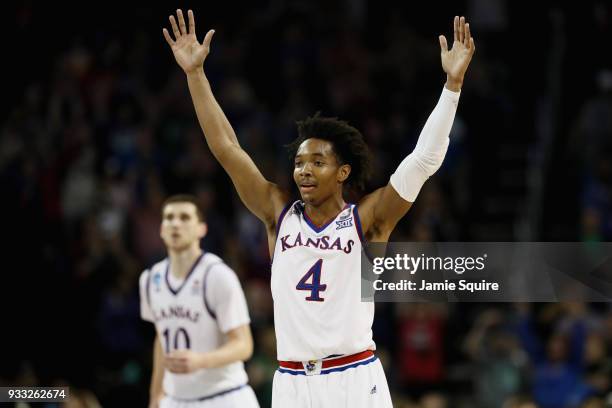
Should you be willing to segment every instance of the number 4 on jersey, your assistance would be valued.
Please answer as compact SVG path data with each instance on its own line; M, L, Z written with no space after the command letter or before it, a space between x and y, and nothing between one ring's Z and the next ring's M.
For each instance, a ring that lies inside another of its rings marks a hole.
M319 259L308 271L305 275L301 278L296 287L297 290L306 290L311 292L309 296L304 299L311 301L317 301L321 302L325 300L319 296L319 292L322 292L326 290L326 284L321 284L320 282L322 266L322 259ZM312 276L312 279L310 283L308 281Z

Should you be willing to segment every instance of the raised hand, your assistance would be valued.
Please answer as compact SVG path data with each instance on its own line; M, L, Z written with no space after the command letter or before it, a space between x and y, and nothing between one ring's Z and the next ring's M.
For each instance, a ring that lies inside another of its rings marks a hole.
M472 37L470 31L469 23L466 22L464 17L455 16L454 21L454 39L451 50L448 49L447 41L444 35L440 35L439 39L441 50L441 60L443 69L447 76L447 87L452 90L459 90L462 85L465 73L473 56L475 49L474 39Z
M170 46L177 62L182 69L187 73L193 72L202 67L203 63L210 51L210 44L215 30L209 30L206 35L202 44L198 42L195 32L195 26L194 15L191 10L188 11L189 31L187 29L183 15L182 10L178 9L177 12L178 26L173 14L169 18L175 39L173 40L167 29L163 28L163 34L167 42Z

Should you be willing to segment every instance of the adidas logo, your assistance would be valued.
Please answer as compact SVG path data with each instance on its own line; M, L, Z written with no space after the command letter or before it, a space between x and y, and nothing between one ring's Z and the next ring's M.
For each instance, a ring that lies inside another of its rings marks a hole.
M375 386L371 389L370 393L371 395L376 393L377 391L376 385L373 385Z

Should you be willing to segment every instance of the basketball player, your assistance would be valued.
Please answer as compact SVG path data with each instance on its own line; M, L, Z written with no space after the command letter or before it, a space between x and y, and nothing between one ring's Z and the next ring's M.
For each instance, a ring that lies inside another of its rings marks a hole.
M387 185L362 198L357 205L344 202L344 186L364 184L369 164L367 148L359 131L342 121L315 116L298 123L298 138L292 145L295 149L294 180L300 190L301 200L291 201L289 193L264 178L248 154L242 149L230 124L215 99L203 69L204 60L209 53L213 30L208 31L201 45L196 38L193 12L188 12L189 28L180 9L176 19L170 15L173 38L165 28L163 33L179 65L185 73L197 116L211 151L230 176L242 201L265 224L272 263L271 289L274 300L274 315L279 365L273 384L273 407L391 407L391 400L383 369L373 352L375 345L372 338L373 303L360 302L360 251L363 241L386 242L398 221L409 210L423 184L440 166L445 155L465 73L475 49L469 26L463 17L454 19L454 43L449 51L444 35L439 37L442 65L447 77L439 102L425 124L414 151L401 162Z
M155 324L157 334L154 344L153 367L150 395L150 408L164 407L205 408L240 407L259 408L253 390L248 386L243 361L251 357L253 346L249 324L250 320L244 295L236 275L217 255L201 251L200 240L206 235L207 227L194 197L187 195L178 195L168 198L163 204L160 234L168 251L168 257L142 273L140 280L141 317Z

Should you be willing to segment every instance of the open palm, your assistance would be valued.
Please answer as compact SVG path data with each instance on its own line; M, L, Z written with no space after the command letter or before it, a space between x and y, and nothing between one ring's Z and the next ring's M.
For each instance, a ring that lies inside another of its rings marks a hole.
M471 60L475 50L475 44L470 32L469 24L465 22L465 18L456 16L454 19L454 41L449 51L446 39L442 34L439 38L441 50L441 60L443 69L449 78L462 82L463 78Z
M173 15L169 17L175 39L173 40L167 29L163 28L163 33L166 40L170 46L176 60L185 73L188 73L201 68L210 50L210 45L214 30L209 30L206 35L202 44L198 42L195 32L195 26L194 15L191 10L188 11L189 27L188 31L183 16L182 10L177 10L178 25Z

